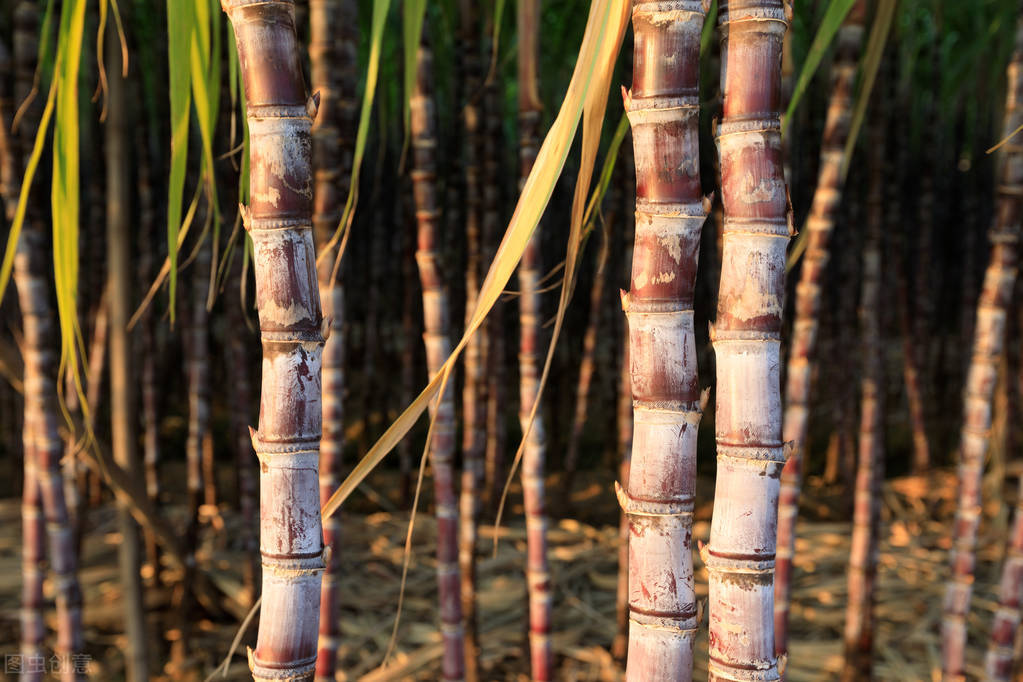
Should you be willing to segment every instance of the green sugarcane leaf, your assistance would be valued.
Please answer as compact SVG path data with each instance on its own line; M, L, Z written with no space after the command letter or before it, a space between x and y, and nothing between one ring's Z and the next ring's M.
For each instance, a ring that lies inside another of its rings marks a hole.
M718 4L717 0L712 0L710 7L708 8L701 34L700 51L701 60L705 57L709 50L715 35L716 20L718 11Z
M77 306L80 176L80 152L78 82L84 36L86 0L74 0L63 4L58 32L58 54L54 71L56 87L55 120L52 159L51 205L55 285L61 343L58 377L63 377L66 371L71 377L79 397L84 423L90 424L89 405L85 398L81 377L80 359L85 357L86 351L77 316ZM62 382L58 382L58 390L62 390ZM65 419L71 420L65 409Z
M843 22L856 0L831 0L812 43L808 54L800 72L787 109L784 116L783 129L787 135L789 122L810 82Z
M190 50L194 21L193 17L194 3L177 0L167 0L167 28L169 84L171 130L171 152L168 197L167 236L169 266L169 313L172 326L175 320L175 305L177 285L178 235L181 224L188 148L189 124L192 92L190 58Z

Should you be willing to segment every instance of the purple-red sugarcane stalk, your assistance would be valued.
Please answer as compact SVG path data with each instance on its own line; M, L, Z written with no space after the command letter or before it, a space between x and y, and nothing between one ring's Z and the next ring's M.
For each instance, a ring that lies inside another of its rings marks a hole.
M465 623L466 682L478 682L475 593L477 518L480 507L479 494L485 466L488 379L486 375L486 343L489 331L486 324L471 337L465 349L465 374L462 400L463 422L461 491L459 500L460 536L459 558L461 586L462 612ZM467 325L476 307L476 300L481 283L482 255L482 201L481 172L483 113L482 103L483 91L479 50L479 8L475 0L459 0L460 23L458 40L463 72L462 91L466 97L463 110L465 193L463 197L466 235L465 320Z
M45 531L33 438L34 431L30 413L25 413L22 426L23 452L23 480L21 505L22 523L22 596L20 618L21 631L19 651L24 660L32 660L43 655L43 640L45 633L45 624L43 616L43 593L45 546ZM5 45L0 40L0 192L4 201L5 215L9 223L13 219L17 204L17 174L20 167L21 139L16 139L11 132L11 124L14 112L14 99L9 89L9 75L12 69L12 58ZM23 679L36 681L41 679L42 674L24 672ZM18 22L16 31L25 28L24 23Z
M542 410L538 409L530 426L530 419L539 391L542 315L539 282L542 267L540 230L536 230L529 240L520 262L518 271L520 336L519 355L520 389L519 414L521 427L526 432L522 463L522 480L527 538L527 558L526 575L529 606L529 643L532 679L538 681L554 680L553 655L551 643L552 617L551 578L547 554L547 525L544 479L547 440ZM520 187L533 167L539 148L538 139L542 106L538 92L538 56L540 21L540 0L520 0L516 9L519 40L518 65L519 95L518 99Z
M505 427L504 417L507 397L505 351L505 308L498 304L486 321L487 339L487 395L486 440L481 488L477 494L487 501L489 507L495 510L505 478L504 465ZM500 169L503 147L502 123L503 119L500 71L496 70L484 87L484 117L482 193L482 241L487 265L492 262L502 236L501 213L501 187L505 180ZM486 34L492 36L494 15L491 11ZM488 40L483 54L491 54L492 48Z
M817 184L807 223L807 245L796 290L795 319L785 387L784 440L793 442L793 451L783 469L779 508L776 576L775 581L775 632L776 650L779 655L786 652L795 531L808 424L810 388L818 332L822 281L829 257L829 243L843 191L841 168L845 161L844 151L849 131L855 81L863 37L867 5L866 0L856 0L838 33L836 54L831 69L831 92L821 150Z
M237 478L238 508L241 518L241 548L245 555L242 567L242 583L245 596L239 601L250 604L258 597L258 585L260 574L258 527L258 484L253 460L254 456L252 442L248 429L251 412L251 388L248 344L251 340L241 302L230 295L225 302L229 327L232 331L228 344L230 356L226 368L233 391L230 420ZM236 258L232 268L230 290L239 292L242 288L242 265L240 256Z
M342 120L340 104L345 96L354 96L354 92L342 92L345 86L341 78L341 33L348 39L355 27L343 25L343 20L353 20L351 7L342 8L340 0L312 0L309 7L310 37L311 87L319 96L319 111L312 128L314 183L313 226L317 245L321 250L329 242L341 219L345 191L348 183L347 151L341 144L341 127L351 122ZM322 356L323 415L319 470L319 491L321 507L340 485L340 472L344 438L342 401L344 389L343 358L343 289L339 278L332 278L335 258L331 254L322 258L318 270L319 296L330 325ZM325 682L335 677L340 633L339 589L341 518L335 515L323 522L324 545L331 548L321 586L319 636L316 678Z
M440 370L451 351L449 300L439 261L439 214L436 198L436 156L437 146L436 117L432 76L432 54L424 27L417 58L416 85L410 101L413 160L412 178L416 205L417 239L416 257L422 288L424 324L424 339L428 368L431 378ZM451 390L445 390L438 402L432 403L433 433L430 454L433 471L438 540L437 551L437 574L443 647L442 672L444 680L462 680L465 675L466 656L463 625L459 557L459 509L456 502L454 461L455 427L454 397Z
M722 34L723 119L718 131L724 221L721 269L716 321L711 336L717 364L716 414L717 475L709 544L703 557L709 573L709 680L779 680L774 633L774 577L780 476L784 460L779 369L786 252L790 232L787 195L783 176L780 119L782 42L788 24L782 0L730 0L720 4L719 24Z
M23 605L23 645L30 647L33 639L42 644L41 613L35 612L36 583L43 575L33 571L29 563L38 568L43 553L41 531L45 529L46 544L45 553L54 576L57 618L57 638L55 653L67 660L83 651L82 598L77 575L77 555L74 548L72 528L66 506L61 461L64 448L58 429L61 421L57 391L57 359L54 344L59 337L55 313L50 304L49 265L45 250L44 225L34 211L30 211L18 244L13 273L23 325L24 391L24 424L28 503L24 504L27 556L22 559L29 570L23 595L29 602ZM14 55L16 77L15 100L20 101L31 90L37 57L38 6L24 1L15 10L15 32ZM37 118L30 112L19 130L22 169L26 166L35 135ZM68 682L85 678L71 666L65 666L60 677ZM42 519L34 518L40 508L32 499L37 493L41 503Z
M967 380L960 450L958 507L953 532L953 547L950 553L951 579L946 588L942 626L943 675L946 680L962 680L965 675L967 623L974 579L976 541L981 512L981 482L985 457L990 438L992 396L997 379L997 365L1004 346L1007 313L1017 275L1018 247L1023 200L1023 145L1011 139L1002 149L998 179L994 222L990 234L992 248L977 309L972 354ZM1023 3L1020 3L1020 14L1016 28L1015 47L1007 71L1007 97L1003 130L1008 137L1023 121Z
M300 45L295 31L294 4L291 0L224 0L223 5L233 26L245 88L251 152L250 203L242 218L253 242L256 297L263 349L259 427L252 431L253 446L260 463L260 544L262 559L262 608L256 648L248 653L254 680L312 680L315 674L321 582L324 565L318 472L322 417L320 374L323 334L312 231L313 187L310 128L317 109L316 97L309 98L303 78Z
M567 493L571 492L578 463L578 454L579 444L586 422L589 393L595 370L595 355L601 314L605 275L608 252L608 245L606 237L601 246L597 259L597 264L590 292L590 304L589 315L583 341L583 348L577 385L575 408L564 464L565 472L565 489Z
M657 1L634 2L632 19L635 41L632 91L624 99L632 130L636 177L635 231L630 290L621 297L628 325L634 434L630 471L624 487L618 486L619 501L629 520L629 638L626 675L628 681L692 680L693 648L697 624L691 544L696 475L696 437L701 416L695 346L693 304L700 236L707 212L702 193L699 165L699 45L706 12L700 1L684 1L669 6Z
M1002 570L999 589L999 604L992 623L990 639L985 664L986 674L991 682L1009 682L1013 671L1013 665L1015 660L1014 647L1021 616L1021 595L1023 595L1023 477L1020 477L1014 521L1007 543L1006 555Z
M859 312L862 347L861 407L852 535L848 574L848 595L844 635L845 660L841 679L847 682L871 679L874 632L873 617L880 527L881 483L883 479L884 451L884 381L881 341L882 233L884 218L883 192L884 188L884 122L879 120L871 129L867 210L866 240L863 248L861 290ZM874 109L880 102L880 87L874 87Z

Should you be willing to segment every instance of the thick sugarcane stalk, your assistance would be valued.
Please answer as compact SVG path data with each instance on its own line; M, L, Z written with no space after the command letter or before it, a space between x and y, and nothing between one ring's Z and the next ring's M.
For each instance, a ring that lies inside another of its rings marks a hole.
M106 216L108 276L107 283L110 333L110 376L111 440L114 460L131 476L139 480L141 470L137 449L134 389L132 366L133 349L127 326L132 308L131 238L129 227L130 196L129 191L130 165L128 131L131 124L122 72L121 44L112 25L106 34L107 92L107 115L104 138L105 148L107 201ZM131 681L148 680L148 647L140 569L141 557L138 526L124 502L118 502L118 514L121 537L118 547L120 575L128 647L126 651L126 678Z
M782 0L730 0L720 5L719 23L722 33L723 120L718 130L724 222L721 270L716 321L711 336L717 364L716 412L717 472L710 542L703 557L709 573L709 680L778 680L774 634L774 578L780 472L784 462L779 367L786 250L789 234L787 195L783 176L779 118L782 41L788 24Z
M342 92L339 46L342 17L340 0L313 0L309 6L310 35L311 87L319 96L319 112L312 127L314 182L313 227L318 248L323 249L340 223L347 181L343 187L341 182L347 170L342 164L345 152L340 143L340 104ZM318 270L319 296L331 326L323 351L323 433L320 444L319 492L321 507L338 487L344 438L342 401L344 388L343 361L343 290L339 278L332 278L335 258L327 256L321 260ZM323 522L324 544L331 548L321 586L319 637L316 676L318 680L334 680L340 635L338 586L340 562L341 519L336 515Z
M465 374L462 401L463 423L461 491L459 500L460 538L459 556L463 618L465 623L466 682L478 681L477 661L475 593L477 518L480 507L479 496L485 465L488 380L486 374L486 344L489 326L485 325L471 337L465 351ZM483 152L483 110L482 103L483 89L479 51L479 8L474 0L459 0L460 22L459 43L463 72L463 90L465 101L463 111L465 192L463 196L466 234L465 319L467 324L476 307L476 300L482 279L482 221L481 159Z
M982 291L977 307L972 357L967 380L960 450L958 507L953 532L953 547L950 554L952 576L946 590L942 627L943 649L943 671L946 680L960 680L965 676L966 628L974 578L976 540L981 511L980 489L985 456L990 441L991 401L996 381L998 361L1004 346L1007 309L1009 305L1017 273L1018 247L1023 200L1023 145L1011 140L1004 146L998 178L995 219L990 234L992 245ZM1009 66L1004 129L1007 136L1023 123L1023 2L1016 30L1015 47Z
M412 176L416 206L417 238L416 260L422 287L425 343L428 370L432 378L440 370L451 351L449 332L449 301L439 261L438 211L436 197L436 118L432 78L432 53L424 30L417 57L416 87L411 99L411 123L413 158ZM454 484L455 413L453 392L449 389L430 407L433 420L433 440L430 447L437 522L437 575L443 648L442 670L443 680L462 680L466 675L467 654L464 642L459 556L459 512Z
M1002 570L999 589L999 605L992 622L991 633L985 664L987 678L993 682L1007 682L1011 679L1014 661L1014 646L1021 616L1021 595L1023 595L1023 477L1021 477L1013 526L1006 544L1006 555Z
M519 354L520 389L519 414L521 427L526 432L522 463L522 480L527 538L527 558L526 575L529 606L529 643L532 680L553 680L553 653L551 643L552 617L551 579L547 553L547 524L544 478L547 440L542 410L538 408L531 426L530 417L538 397L542 348L542 311L539 291L542 263L540 229L531 235L518 268L520 333ZM538 56L541 0L519 0L517 12L519 42L518 61L519 96L518 101L520 186L524 183L533 167L539 148L539 133L542 108L538 93Z
M57 362L55 344L59 336L54 312L50 304L49 265L45 250L44 225L31 210L18 244L13 273L23 324L24 390L24 424L26 448L26 468L33 468L26 489L32 499L31 481L35 478L45 523L46 549L56 588L57 638L55 653L67 660L83 651L82 600L77 574L77 560L64 492L64 482L60 463L64 448L58 430L61 421L57 391ZM31 87L37 55L38 6L24 1L15 10L15 35L16 101L26 94ZM35 134L35 118L30 111L19 132L22 166L26 167ZM60 677L67 682L83 679L73 666L65 666ZM26 528L34 534L42 529L27 505ZM26 618L23 641L42 633L28 631L42 623L32 623L34 615ZM32 548L24 561L27 565L39 547L41 539L28 538ZM25 590L34 590L33 579L40 576L31 576ZM34 610L30 600L23 614L27 616Z
M696 475L696 440L700 415L693 315L693 301L702 226L706 218L699 171L699 44L706 11L700 1L685 1L670 7L655 1L634 2L632 18L635 39L632 89L625 102L632 129L636 177L635 232L630 291L622 297L629 333L634 438L628 482L618 489L619 501L629 520L629 640L626 676L629 681L692 680L693 646L697 625L691 544Z
M867 203L866 241L863 248L860 304L859 308L863 370L861 377L861 407L852 535L848 574L848 596L844 635L845 657L842 679L848 682L871 679L874 632L873 614L880 526L880 487L883 475L884 453L884 385L880 314L882 278L882 230L884 219L883 191L884 187L883 158L884 142L883 123L872 127L870 138L870 176ZM875 88L875 111L880 99Z
M795 319L785 387L784 440L793 442L793 451L783 469L779 508L775 608L775 636L777 653L786 653L793 551L795 547L795 529L809 414L810 386L818 332L822 283L829 256L829 243L843 189L840 169L845 161L844 149L849 130L855 80L863 36L867 4L865 0L856 0L838 33L838 46L832 69L831 94L822 142L817 184L807 224L807 245L796 290Z
M317 109L316 98L308 98L302 73L302 61L294 21L294 3L289 0L223 0L233 26L245 88L251 152L250 203L242 218L253 242L253 261L263 352L259 428L252 431L253 446L260 463L260 545L262 557L262 608L256 648L248 653L254 680L312 680L315 674L321 581L324 565L318 472L322 417L320 372L323 337L312 230L313 188L310 128Z

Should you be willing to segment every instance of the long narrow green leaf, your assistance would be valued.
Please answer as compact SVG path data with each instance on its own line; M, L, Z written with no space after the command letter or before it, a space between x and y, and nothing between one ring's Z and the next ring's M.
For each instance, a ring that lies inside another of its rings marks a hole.
M708 8L701 34L700 53L701 60L705 57L709 50L715 35L716 20L718 9L718 0L712 0L710 7Z
M62 377L67 370L72 377L81 401L84 422L89 423L88 406L82 385L79 358L85 356L85 346L78 323L76 302L77 298L80 182L80 154L78 80L84 36L86 0L64 2L58 34L58 57L54 73L56 86L55 122L53 143L51 201L55 286L58 310L61 347L58 376Z
M190 57L190 50L194 21L194 5L191 1L167 0L167 24L169 87L171 130L171 152L168 197L167 238L169 262L169 312L171 323L175 322L175 307L177 284L178 238L181 221L187 160L189 123L192 93Z
M784 118L783 126L786 133L791 118L810 82L843 22L856 0L831 0L812 43L793 90Z

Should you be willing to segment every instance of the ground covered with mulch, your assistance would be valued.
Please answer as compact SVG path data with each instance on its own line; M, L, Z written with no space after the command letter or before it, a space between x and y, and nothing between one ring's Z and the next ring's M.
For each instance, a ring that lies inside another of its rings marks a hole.
M436 526L427 514L418 514L400 625L391 656L383 667L396 615L409 513L377 491L398 489L376 475L344 511L344 546L341 550L342 680L439 680L441 646L437 625L434 547ZM951 472L939 472L929 477L893 479L885 485L877 603L875 672L878 680L938 680L941 601L946 577L955 481ZM570 518L552 521L549 541L555 600L553 645L558 661L558 680L623 680L623 666L610 653L616 632L616 593L619 541L616 508L609 480L579 480L571 503L563 505ZM841 668L847 561L849 555L851 492L809 479L798 532L791 649L785 678L791 682L834 679ZM520 498L513 487L507 525L482 525L478 572L481 669L483 680L528 680L524 566L525 538ZM92 679L123 679L123 633L116 555L120 537L112 505L90 510L80 575L85 597L85 637ZM990 508L980 531L977 582L970 621L970 674L980 677L990 621L997 604L997 584L1008 521L1008 505ZM20 591L20 501L0 500L0 654L17 652ZM200 562L225 590L240 590L237 518L225 503L216 522L205 528ZM146 598L154 647L154 678L179 679L164 670L169 638L176 636L172 614L173 584L181 575L164 565L158 587L149 569ZM199 619L193 625L189 665L196 679L204 679L227 653L240 625L236 619ZM700 480L695 538L707 541L714 481ZM255 626L246 632L228 670L226 679L249 680L244 647L255 642ZM697 680L706 677L706 618L697 645ZM694 550L698 598L706 600L707 572ZM182 516L182 509L165 507L168 516ZM47 581L47 594L52 597L52 581ZM557 479L547 483L556 492Z

